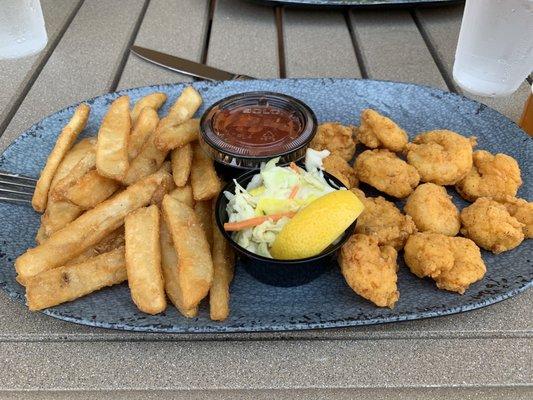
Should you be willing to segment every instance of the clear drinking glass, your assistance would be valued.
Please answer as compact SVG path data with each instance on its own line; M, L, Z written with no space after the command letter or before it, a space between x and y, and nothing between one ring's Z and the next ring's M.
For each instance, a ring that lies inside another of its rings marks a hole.
M473 94L492 97L509 95L517 90L526 77L533 69L533 0L466 0L465 6L455 58L453 73L454 79L461 88Z
M41 5L39 0L0 0L0 59L18 58L34 54L42 50L46 46L47 40L47 35Z

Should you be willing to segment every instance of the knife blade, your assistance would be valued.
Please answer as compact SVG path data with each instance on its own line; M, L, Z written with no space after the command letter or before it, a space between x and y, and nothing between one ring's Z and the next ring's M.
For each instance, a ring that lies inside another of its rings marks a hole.
M130 49L134 54L143 59L157 65L171 70L202 79L214 81L224 80L255 79L245 75L225 71L199 63L150 49L138 46L131 46Z

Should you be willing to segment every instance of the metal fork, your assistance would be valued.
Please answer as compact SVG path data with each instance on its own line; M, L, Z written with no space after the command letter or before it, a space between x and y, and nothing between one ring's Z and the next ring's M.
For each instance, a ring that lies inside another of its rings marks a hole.
M31 204L31 201L37 180L37 179L25 176L0 171L0 201L19 203Z

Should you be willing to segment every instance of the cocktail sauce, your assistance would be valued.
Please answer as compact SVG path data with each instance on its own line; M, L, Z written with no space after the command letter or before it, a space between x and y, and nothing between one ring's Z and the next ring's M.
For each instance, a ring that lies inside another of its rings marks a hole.
M202 116L200 124L201 131L200 142L203 149L207 152L218 162L227 166L243 169L258 169L262 163L279 156L281 164L299 160L305 155L305 150L316 132L317 122L315 115L309 107L299 100L284 94L269 92L248 92L227 97L212 105Z
M279 150L283 149L284 145L293 141L302 133L302 124L295 112L296 111L274 107L267 103L262 105L246 106L242 106L227 110L223 110L214 117L213 128L216 135L224 142L231 145L249 147L253 155L270 155Z

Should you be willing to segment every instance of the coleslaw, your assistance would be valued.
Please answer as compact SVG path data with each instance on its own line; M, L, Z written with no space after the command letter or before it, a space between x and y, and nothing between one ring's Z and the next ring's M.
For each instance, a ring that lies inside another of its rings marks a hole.
M308 148L305 159L305 169L299 167L292 163L288 166L278 166L279 158L275 158L262 165L259 173L253 176L246 188L242 187L235 179L235 193L223 192L228 200L227 211L229 217L228 221L224 226L227 231L233 231L232 237L237 244L254 253L265 257L272 258L269 249L280 231L295 213L323 195L337 190L329 185L324 178L322 160L330 154L329 150L318 151Z

